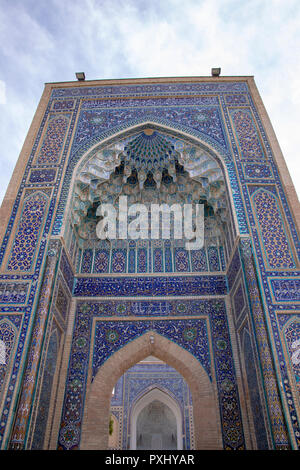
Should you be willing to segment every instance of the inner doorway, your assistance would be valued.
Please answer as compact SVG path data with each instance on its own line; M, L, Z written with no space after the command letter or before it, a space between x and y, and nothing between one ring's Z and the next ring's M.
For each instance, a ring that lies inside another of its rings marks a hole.
M154 449L161 450L190 449L194 448L193 429L193 416L192 395L187 383L180 373L163 361L153 356L149 356L127 370L119 379L114 387L111 399L110 416L111 428L109 442L109 448L148 450Z
M142 396L132 411L131 424L131 448L139 450L171 450L182 449L182 413L180 408L176 402L166 393L156 388Z
M109 441L109 432L110 416L113 415L117 421L116 429L118 440L118 445L116 449L130 449L131 438L130 429L130 411L136 402L146 391L155 387L160 379L155 376L155 383L149 385L140 375L140 370L134 372L132 380L124 382L124 377L135 367L140 368L140 362L151 355L157 358L163 358L167 367L171 367L175 376L170 396L174 397L180 405L183 411L183 450L196 449L214 450L223 448L222 440L221 425L219 418L218 397L215 383L210 381L207 373L197 359L188 351L154 331L148 331L113 353L99 369L93 381L86 391L87 399L85 405L80 445L81 450L95 450L111 448ZM175 392L178 388L178 375L190 392L181 393L179 397ZM165 391L167 385L160 381L157 388ZM162 380L167 379L164 372ZM128 385L132 386L129 391ZM111 421L115 421L113 417Z
M176 417L170 408L159 400L154 400L141 411L138 417L136 427L136 450L150 450L155 449L159 450L166 449L170 450L177 449L177 432Z

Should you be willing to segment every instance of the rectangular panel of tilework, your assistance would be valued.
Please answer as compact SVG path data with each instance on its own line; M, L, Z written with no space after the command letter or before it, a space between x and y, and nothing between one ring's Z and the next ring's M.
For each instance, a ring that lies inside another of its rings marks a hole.
M300 302L300 277L296 278L288 278L277 278L269 279L269 282L274 299L277 302Z
M24 304L26 301L29 285L29 283L19 282L20 283L0 282L0 303L9 303Z
M143 295L155 296L176 295L226 295L227 291L225 276L206 276L164 277L153 277L129 278L125 277L120 279L114 278L77 278L75 282L74 296L99 296L103 295L110 296L120 296Z

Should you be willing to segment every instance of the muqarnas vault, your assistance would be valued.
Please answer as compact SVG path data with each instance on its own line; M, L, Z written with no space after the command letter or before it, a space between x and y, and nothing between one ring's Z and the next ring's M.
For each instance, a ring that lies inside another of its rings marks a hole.
M299 385L300 381L300 314L299 238L297 230L298 200L272 127L252 77L213 77L200 77L78 81L46 84L1 208L0 335L1 356L0 373L0 444L3 449L300 449ZM98 209L101 203L115 204L122 194L131 203L200 204L204 205L204 245L197 250L187 250L182 240L175 238L100 239L97 235Z

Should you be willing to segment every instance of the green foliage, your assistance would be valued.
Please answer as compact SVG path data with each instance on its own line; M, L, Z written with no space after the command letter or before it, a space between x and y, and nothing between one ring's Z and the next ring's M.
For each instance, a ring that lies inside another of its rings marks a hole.
M112 416L110 416L109 427L109 435L112 435L113 431L113 421Z

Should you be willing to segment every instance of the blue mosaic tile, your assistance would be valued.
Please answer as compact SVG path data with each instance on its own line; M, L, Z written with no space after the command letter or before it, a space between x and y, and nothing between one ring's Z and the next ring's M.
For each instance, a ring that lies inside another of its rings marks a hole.
M131 341L150 330L163 335L169 339L174 340L185 349L193 353L200 361L211 379L209 351L205 320L197 320L176 320L176 322L159 321L151 322L147 321L133 322L129 323L120 321L116 324L115 322L106 322L100 321L96 323L93 362L93 379L98 369L111 354L122 347L126 343ZM195 342L198 344L195 349ZM105 342L105 348L102 347Z
M123 277L119 279L102 277L100 278L76 278L73 294L75 297L80 296L119 296L132 295L136 296L145 295L153 296L188 295L226 295L227 289L225 276L207 276L167 277L145 277L135 278Z
M244 166L245 177L251 179L268 179L273 178L273 175L270 166L265 164L257 163L245 163Z
M47 244L50 233L60 236L74 168L84 153L104 139L113 144L116 132L129 132L127 127L143 125L147 120L172 129L172 135L182 139L182 131L193 144L200 140L223 159L228 173L235 210L241 235L251 234L252 254L261 284L261 291L266 300L264 311L270 321L270 334L274 341L275 354L280 358L280 370L287 406L286 412L290 413L294 438L300 446L299 425L292 390L294 386L287 371L279 329L286 327L298 308L300 286L296 255L300 253L300 245L294 221L268 139L246 83L245 82L204 83L166 83L88 87L60 88L53 91L35 140L13 208L0 251L0 259L4 260L10 241L14 249L7 255L9 275L1 275L0 296L0 320L6 312L11 317L18 312L20 334L3 404L0 433L2 439L10 412L24 354L24 346L31 330L37 296L41 286L39 282L45 260ZM167 316L172 315L205 313L204 305L182 302L155 301L155 296L224 295L236 287L241 266L237 249L228 267L227 276L148 277L135 279L126 277L119 281L108 276L102 279L78 276L75 280L74 296L151 296L153 304L134 302L127 304L108 302L109 315L123 314ZM154 271L160 263L168 274L178 265L180 274L197 265L196 271L205 266L204 258L194 254L179 263L166 246L155 268L147 251L140 258L129 249L127 264L128 273ZM222 375L223 353L230 357L227 338L222 338L221 331L212 332L218 338L213 345L216 356L216 366L222 419L226 416L225 395L235 389L232 364L230 378ZM258 189L266 189L274 198L268 197L268 208L276 200L283 211L285 222L281 223L279 216L273 219L279 223L265 224L264 203L258 201ZM43 194L50 206L40 206L43 222L34 220L35 205L26 219L27 206L24 202L24 192L35 186L42 188L40 193L36 188L29 194ZM81 260L82 273L125 272L114 270L122 264L115 263L111 271L109 261L94 252L87 269ZM242 432L237 423L232 432L233 417L230 426L226 420L222 421L224 447L237 448L242 447ZM65 252L61 252L60 269L70 296L74 282L73 268ZM298 333L297 325L291 322L285 333L290 355L294 335ZM273 241L265 236L271 225L278 228ZM25 216L16 232L15 224L20 208ZM252 205L255 198L261 225L257 225ZM64 301L61 290L55 305L61 310ZM217 265L217 252L205 261ZM235 294L234 304L238 311L243 303ZM76 356L79 362L86 360L79 349ZM224 252L218 260L225 269ZM73 260L77 249L73 242L71 253ZM19 275L19 268L28 273L28 277ZM25 243L27 248L20 253L17 249ZM148 95L148 100L133 100ZM256 422L257 436L262 435ZM279 315L280 310L291 312ZM276 241L281 238L281 249ZM287 235L284 243L283 229ZM181 99L173 98L176 93Z
M240 409L229 333L226 317L226 310L224 301L218 300L211 305L210 327L213 337L214 363L211 362L208 344L208 333L206 319L189 319L166 320L122 321L96 320L93 353L93 370L95 374L100 365L117 350L147 331L151 330L166 337L175 342L195 356L200 362L211 379L211 367L216 367L217 381L220 397L220 411L222 419L224 447L233 449L245 447L241 421ZM87 365L89 358L91 331L94 316L98 313L101 304L106 311L105 303L98 302L96 309L94 303L80 302L78 305L73 336L62 419L62 425L58 445L58 449L65 449L78 448L80 439L80 424L83 412L84 390L83 384L87 378ZM229 415L226 410L233 405L235 412ZM183 304L189 306L190 301L184 301ZM208 312L206 308L206 318Z
M270 279L271 286L276 302L300 302L300 279L296 278L294 279L285 277L281 279Z
M44 168L46 169L32 169L30 173L29 180L30 183L51 183L55 181L56 175L56 169L48 169Z
M25 283L17 282L19 283L7 282L0 282L0 303L17 304L23 304L26 302L29 288L29 282Z

